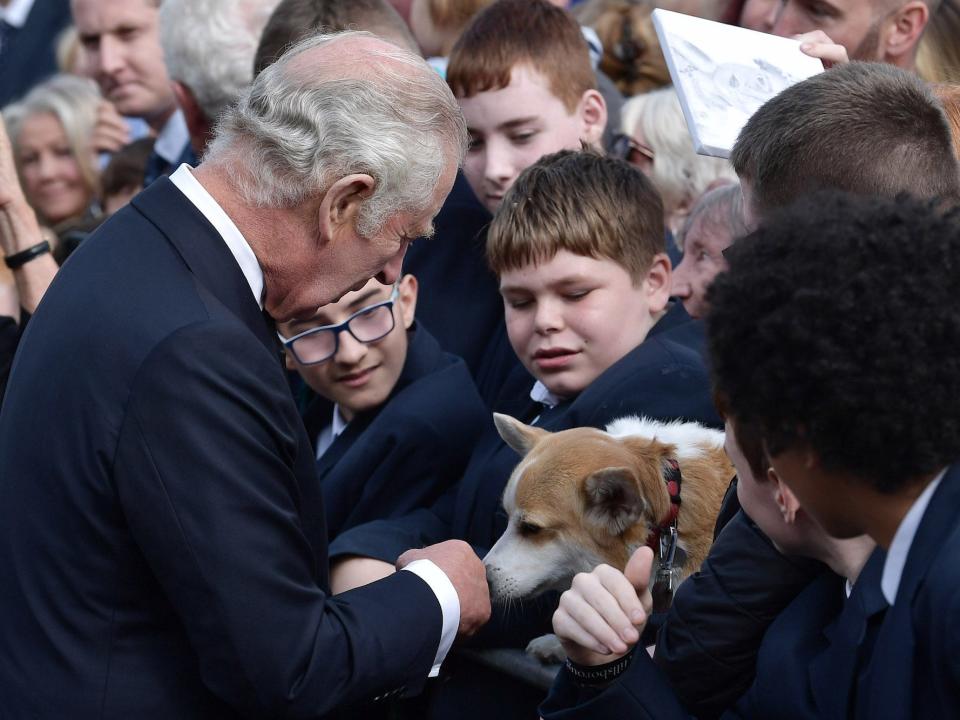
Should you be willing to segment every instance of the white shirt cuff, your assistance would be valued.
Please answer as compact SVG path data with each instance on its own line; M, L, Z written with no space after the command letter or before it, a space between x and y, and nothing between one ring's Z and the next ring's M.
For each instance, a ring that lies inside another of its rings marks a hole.
M442 628L439 646L429 677L436 677L443 662L450 649L457 634L460 618L460 604L458 595L452 583L446 575L435 563L427 559L421 559L408 564L403 570L413 572L426 582L436 596L442 610Z

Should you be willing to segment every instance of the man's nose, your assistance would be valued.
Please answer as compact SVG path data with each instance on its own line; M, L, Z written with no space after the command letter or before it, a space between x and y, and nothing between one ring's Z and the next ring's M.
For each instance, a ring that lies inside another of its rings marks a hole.
M100 37L96 58L96 69L98 73L102 75L111 76L118 72L123 66L123 49L121 43L109 35L104 35Z
M769 32L774 35L784 37L792 37L799 34L813 30L817 28L803 21L790 2L787 2L776 6L771 27Z
M680 262L671 275L671 296L681 298L689 297L691 293L691 285L689 277L689 261L686 257Z
M390 259L379 273L375 277L382 285L392 285L400 278L402 271L403 261L410 242L405 241L403 245L396 255Z

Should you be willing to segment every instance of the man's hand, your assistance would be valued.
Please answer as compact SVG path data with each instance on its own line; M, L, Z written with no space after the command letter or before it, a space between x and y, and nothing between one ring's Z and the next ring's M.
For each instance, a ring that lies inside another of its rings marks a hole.
M402 569L416 560L425 559L430 560L444 572L454 586L460 602L460 620L458 635L470 636L488 621L491 613L491 607L485 567L474 551L467 543L457 540L449 540L426 548L409 550L401 555L397 562L397 570Z
M562 594L559 606L553 617L553 628L571 661L582 665L598 665L608 663L626 654L638 642L652 608L652 599L649 586L653 557L652 550L641 546L630 558L623 573L608 565L600 565L591 572L576 574L571 589Z
M845 47L834 42L821 29L795 36L795 39L801 42L800 50L807 55L821 60L825 68L829 69L836 65L849 63L848 53Z
M97 106L96 119L91 138L91 147L97 152L107 152L112 153L117 151L130 142L129 130L123 118L109 101L103 100Z

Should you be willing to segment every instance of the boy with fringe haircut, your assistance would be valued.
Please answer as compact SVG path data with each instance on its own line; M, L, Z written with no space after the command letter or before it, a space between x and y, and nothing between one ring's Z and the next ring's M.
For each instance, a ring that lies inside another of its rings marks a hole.
M521 174L504 201L489 231L488 258L499 279L509 340L522 365L507 382L496 409L553 432L577 426L603 427L619 416L640 415L663 420L684 419L719 426L710 398L707 373L700 354L675 340L671 323L681 306L669 307L670 266L664 250L662 203L648 179L627 163L590 152L563 151L544 158ZM507 527L500 497L519 456L497 436L492 421L474 450L461 481L431 508L397 520L371 523L343 533L332 545L334 589L339 592L393 572L397 557L406 547L423 545L430 538L461 538L471 543L481 558ZM448 680L436 686L420 716L431 717L532 717L543 692L458 657L447 662ZM548 627L556 595L496 615L477 641L480 645L521 647Z

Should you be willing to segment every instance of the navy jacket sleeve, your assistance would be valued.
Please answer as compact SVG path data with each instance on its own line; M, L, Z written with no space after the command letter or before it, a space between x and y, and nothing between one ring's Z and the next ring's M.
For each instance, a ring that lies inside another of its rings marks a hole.
M204 684L236 708L277 717L314 717L345 703L357 702L398 686L417 686L425 680L439 643L442 611L427 584L411 573L400 572L385 581L330 599L317 581L326 573L297 517L303 492L291 469L298 439L289 435L283 413L290 401L279 396L282 386L262 383L269 354L249 355L249 341L234 326L214 320L187 325L156 346L143 363L132 386L117 446L116 490L132 534L180 618L197 653ZM223 360L213 369L203 361L212 354ZM412 627L424 642L409 642Z
M814 561L782 556L741 509L720 533L700 571L680 585L657 640L656 661L689 711L700 718L717 717L746 691L754 677L758 650L765 631L773 620L822 569L822 565Z

